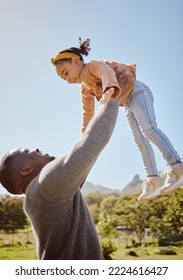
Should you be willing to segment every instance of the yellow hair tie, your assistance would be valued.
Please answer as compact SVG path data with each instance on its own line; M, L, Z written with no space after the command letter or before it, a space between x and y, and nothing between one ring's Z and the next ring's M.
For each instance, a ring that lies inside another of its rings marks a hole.
M78 58L79 57L80 59L80 56L76 54L69 52L65 52L61 53L57 55L53 58L51 59L51 63L54 64L59 60L63 59L72 58Z

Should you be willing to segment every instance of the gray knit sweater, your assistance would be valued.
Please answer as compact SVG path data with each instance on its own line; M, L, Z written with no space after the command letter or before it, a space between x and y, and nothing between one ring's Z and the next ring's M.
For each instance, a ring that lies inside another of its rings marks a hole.
M97 260L103 258L98 237L93 219L82 195L80 190L87 176L98 156L109 140L112 134L115 124L118 112L118 102L111 99L105 112L99 110L93 118L80 139L66 155L56 159L45 166L37 177L32 182L30 187L27 192L24 202L24 208L31 222L36 240L37 250L37 255L39 259L59 260Z

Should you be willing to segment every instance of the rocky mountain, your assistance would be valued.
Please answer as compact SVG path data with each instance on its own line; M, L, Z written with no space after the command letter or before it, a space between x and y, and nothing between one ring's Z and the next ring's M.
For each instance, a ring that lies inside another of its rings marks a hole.
M100 193L105 194L115 193L120 194L120 191L116 189L113 189L99 185L96 185L92 183L86 181L84 184L84 185L81 190L83 194L83 195L87 195L91 193L96 193L96 192Z
M135 175L130 183L129 183L122 189L121 194L136 194L140 193L142 189L142 184L144 182L140 179L139 175Z
M141 192L141 186L143 181L140 179L139 175L135 175L130 183L127 184L121 191L116 189L113 189L99 185L96 185L92 183L86 181L83 186L82 191L83 195L89 195L87 194L98 192L104 194L108 194L112 193L119 194L137 194Z

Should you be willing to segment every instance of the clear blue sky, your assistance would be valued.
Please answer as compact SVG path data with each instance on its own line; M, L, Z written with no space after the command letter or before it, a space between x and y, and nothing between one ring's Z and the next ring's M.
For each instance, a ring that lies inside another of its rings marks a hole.
M56 53L65 48L78 45L78 37L90 38L92 51L85 62L95 59L115 60L120 62L137 64L137 79L147 83L152 90L155 98L155 108L158 125L166 133L181 156L183 155L183 147L182 143L183 133L182 117L183 97L182 72L183 60L183 16L183 0L132 0L94 1L74 0L67 1L57 0L0 0L0 105L0 157L7 151L15 147L37 148L52 155L59 156L65 154L80 136L82 112L79 85L70 85L57 77L51 64L50 60ZM100 156L88 177L87 181L112 188L121 189L138 173L143 180L145 176L139 152L133 140L125 119L124 109L121 107L115 131L110 142ZM167 169L158 150L155 148L158 169Z

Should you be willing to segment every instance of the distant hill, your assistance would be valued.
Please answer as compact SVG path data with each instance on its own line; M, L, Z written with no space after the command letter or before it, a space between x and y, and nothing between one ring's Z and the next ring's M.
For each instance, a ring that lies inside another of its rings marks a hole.
M121 194L137 194L141 192L142 190L142 184L144 182L140 179L139 175L135 175L130 183L128 184L122 189Z
M83 194L83 195L87 195L91 193L95 193L98 192L103 194L107 194L114 193L120 194L120 191L116 189L113 189L99 185L96 185L92 183L86 181L84 184L84 185L81 190Z
M92 183L86 181L82 189L83 196L84 195L89 195L87 194L98 192L104 194L108 194L112 193L119 194L137 194L141 192L142 187L142 182L144 182L140 179L139 175L135 175L130 183L129 183L121 190L113 189L99 185L96 185Z

